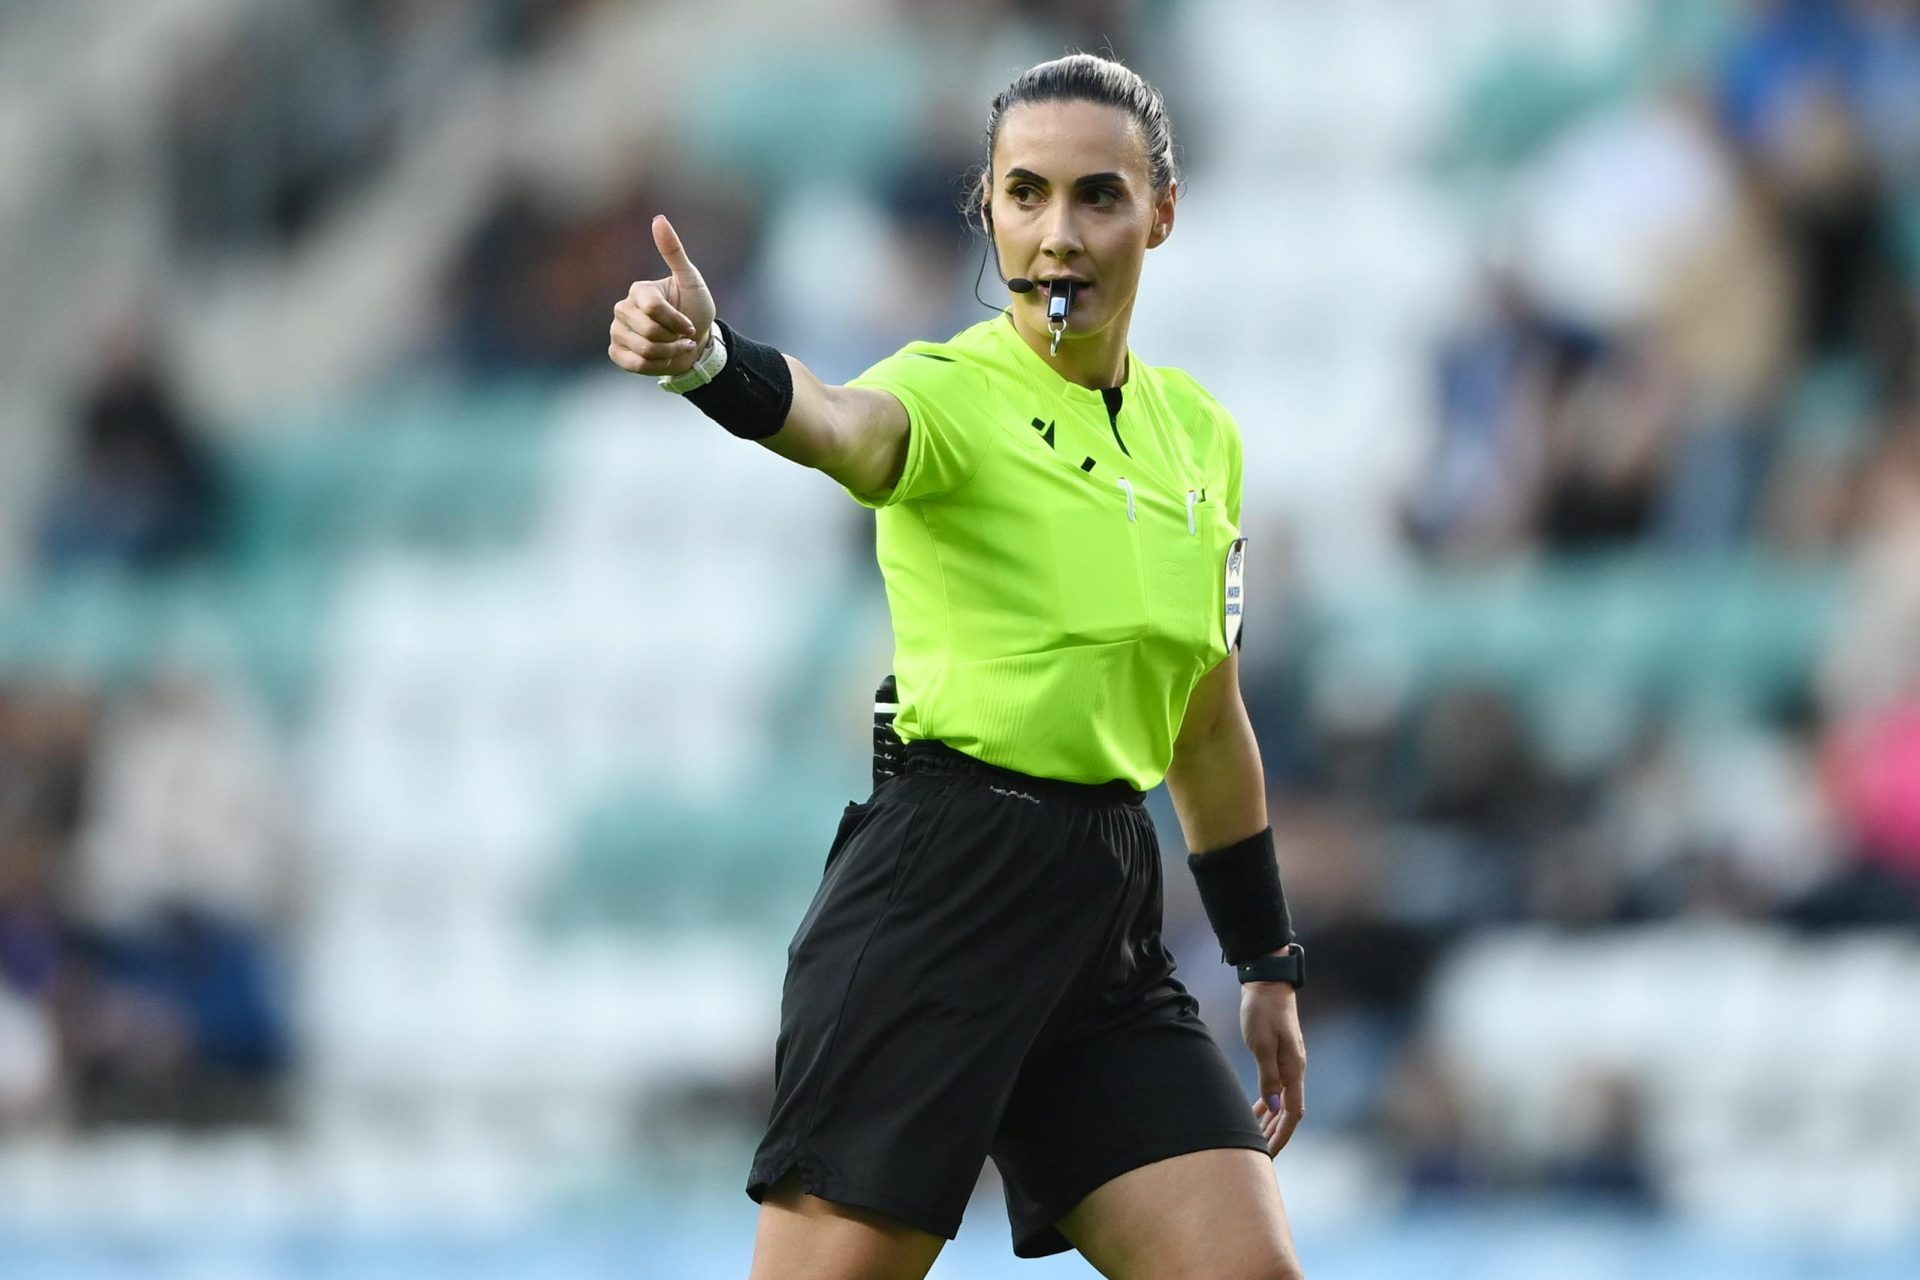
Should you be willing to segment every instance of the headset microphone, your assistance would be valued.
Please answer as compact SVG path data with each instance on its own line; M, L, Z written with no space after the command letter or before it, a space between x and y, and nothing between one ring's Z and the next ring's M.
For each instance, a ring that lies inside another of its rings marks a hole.
M1062 280L1053 282L1047 286L1048 302L1048 325L1052 339L1050 346L1051 353L1057 354L1059 343L1065 331L1067 317L1073 304L1074 281ZM1016 294L1026 294L1041 286L1035 281L1026 277L1002 278L1007 289ZM975 296L984 306L994 306L979 296L979 287L986 263L987 253L983 251L980 270L976 275ZM987 220L989 247L996 260L996 274L999 274L997 244L991 238L991 217L989 213Z

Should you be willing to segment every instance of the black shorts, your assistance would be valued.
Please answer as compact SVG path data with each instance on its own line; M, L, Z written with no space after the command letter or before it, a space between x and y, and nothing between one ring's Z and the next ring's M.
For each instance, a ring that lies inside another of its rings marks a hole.
M1137 791L1117 782L1095 787L1035 778L982 763L935 742L909 744L905 766L865 803L848 805L830 849L823 881L789 948L771 1120L753 1162L747 1192L757 1201L794 1168L809 1194L877 1211L951 1239L986 1158L1003 1175L1016 1255L1036 1258L1070 1248L1053 1224L1094 1189L1133 1167L1211 1147L1266 1150L1248 1101L1186 991L1172 976L1174 962L1161 940L1161 864L1153 825Z

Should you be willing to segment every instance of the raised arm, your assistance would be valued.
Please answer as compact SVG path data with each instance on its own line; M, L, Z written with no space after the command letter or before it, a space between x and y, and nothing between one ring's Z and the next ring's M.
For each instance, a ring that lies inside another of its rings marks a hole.
M881 390L827 385L792 355L782 355L791 380L792 399L784 420L769 434L755 437L762 446L802 465L817 469L859 493L884 494L898 481L906 459L910 417L897 397ZM608 356L618 367L635 374L661 378L687 374L709 347L717 309L710 291L669 221L661 214L652 223L655 243L670 272L664 279L634 282L626 296L615 304Z

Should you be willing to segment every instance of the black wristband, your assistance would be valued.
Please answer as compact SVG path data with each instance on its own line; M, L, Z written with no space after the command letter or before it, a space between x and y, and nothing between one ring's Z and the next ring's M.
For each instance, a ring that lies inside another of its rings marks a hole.
M748 339L718 319L714 320L727 346L726 364L710 382L686 392L683 397L732 434L743 439L765 439L782 429L793 404L792 374L782 353L773 347Z
M1203 907L1222 948L1224 962L1236 964L1273 952L1295 940L1278 873L1273 832L1270 826L1255 834L1219 850L1189 855L1187 863L1195 878Z

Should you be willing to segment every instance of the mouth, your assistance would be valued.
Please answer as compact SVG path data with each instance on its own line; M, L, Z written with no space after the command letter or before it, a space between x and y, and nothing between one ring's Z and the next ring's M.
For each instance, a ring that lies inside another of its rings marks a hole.
M1051 323L1064 321L1067 315L1084 309L1087 293L1095 287L1091 282L1070 275L1035 280L1036 287L1029 296L1043 303L1043 308Z

